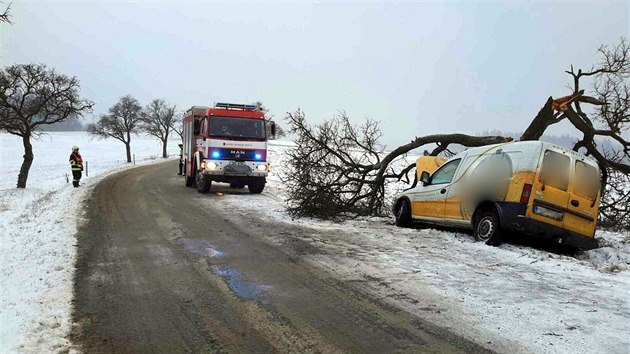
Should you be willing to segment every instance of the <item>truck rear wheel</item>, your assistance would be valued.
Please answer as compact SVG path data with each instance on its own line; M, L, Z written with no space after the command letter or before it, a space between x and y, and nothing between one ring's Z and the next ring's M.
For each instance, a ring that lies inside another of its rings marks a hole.
M262 178L258 178L260 179L255 179L255 180L248 184L248 188L251 194L261 194L264 189L266 180Z
M184 170L185 170L184 174L185 184L186 187L190 187L193 186L194 182L194 177L192 176L188 176L187 171L188 171L187 166L187 161L185 161L184 166Z
M206 176L201 172L197 172L195 180L195 184L198 192L201 193L208 193L211 187L211 185L212 181Z

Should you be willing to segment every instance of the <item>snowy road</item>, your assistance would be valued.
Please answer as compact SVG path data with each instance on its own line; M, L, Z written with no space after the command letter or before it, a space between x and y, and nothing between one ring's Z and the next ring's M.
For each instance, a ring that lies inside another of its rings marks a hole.
M261 219L258 215L227 215L217 207L227 193L246 193L213 187L213 193L203 195L183 186L183 180L174 174L176 162L169 162L120 172L107 178L96 187L87 205L86 221L77 234L78 252L75 288L73 343L87 353L108 352L373 352L486 352L486 350L445 330L380 301L349 283L339 281L330 273L312 266L304 257L322 251L298 240L279 246L268 241L261 233L273 232L288 235L313 234L313 229ZM265 194L254 196L247 197L268 198Z

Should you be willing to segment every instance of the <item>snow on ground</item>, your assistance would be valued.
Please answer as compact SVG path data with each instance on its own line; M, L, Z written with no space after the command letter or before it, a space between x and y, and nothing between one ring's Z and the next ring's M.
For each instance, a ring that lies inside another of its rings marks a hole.
M35 158L30 172L26 190L17 190L15 186L23 155L21 140L7 134L0 134L1 159L0 180L0 280L0 353L22 352L37 353L61 351L68 346L67 334L70 328L72 285L76 253L74 236L77 225L81 218L81 202L95 183L111 171L131 167L126 161L124 145L114 139L96 140L81 132L56 132L47 134L33 142ZM141 164L161 161L161 146L158 140L144 136L132 137L132 151L136 156L136 163ZM84 177L80 188L76 189L71 186L71 175L68 160L72 148L75 144L79 146L83 159L89 163L89 177ZM168 152L173 155L179 154L177 144L172 142Z
M597 231L603 247L572 257L512 244L505 244L496 248L475 242L470 234L429 229L403 229L395 227L391 218L369 218L338 223L307 219L293 220L284 211L283 190L278 177L282 171L283 153L287 147L275 145L269 150L274 168L263 196L224 194L225 210L232 214L240 212L249 215L256 212L262 219L289 224L296 223L322 232L293 235L268 235L271 242L284 243L283 237L297 238L323 251L306 256L314 263L324 267L342 279L360 283L386 300L411 312L500 352L571 353L630 353L630 233L623 234Z
M501 352L572 353L630 353L630 235L599 231L602 247L585 253L575 258L507 243L495 249L476 242L467 234L426 229L399 229L387 217L349 221L339 224L306 219L299 220L299 224L322 232L282 236L299 238L325 252L304 256L344 280L363 284L363 288L412 313ZM96 182L112 171L130 167L125 161L124 146L119 141L90 139L85 133L51 133L34 142L35 159L26 190L14 189L22 154L20 140L0 133L2 163L0 171L0 285L0 352L50 352L68 348L66 336L69 330L75 251L74 233L81 218L81 202ZM275 222L296 223L284 212L283 189L279 178L285 159L283 153L293 144L275 141L270 148L272 171L264 195L224 195L225 208L231 212L258 213L261 217ZM67 160L73 144L80 145L83 158L89 162L89 177L84 177L81 189L72 188L66 177L71 178ZM156 139L136 136L131 142L138 164L159 162L160 146ZM171 144L169 154L177 154L177 145ZM269 236L271 242L279 242L276 236Z

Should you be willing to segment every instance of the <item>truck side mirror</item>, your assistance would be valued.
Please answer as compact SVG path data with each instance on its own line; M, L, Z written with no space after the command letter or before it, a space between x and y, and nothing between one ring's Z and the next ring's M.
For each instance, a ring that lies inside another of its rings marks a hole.
M271 134L273 139L275 139L276 135L276 126L275 122L272 121L271 124Z
M423 171L421 174L420 180L423 184L425 186L429 184L430 175L429 174L427 171Z

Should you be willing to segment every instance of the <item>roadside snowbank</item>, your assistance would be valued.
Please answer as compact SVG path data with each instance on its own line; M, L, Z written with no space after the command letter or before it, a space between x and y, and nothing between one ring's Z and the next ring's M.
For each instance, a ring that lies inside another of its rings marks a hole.
M608 272L612 273L630 270L630 233L623 234L604 231L600 231L596 234L600 241L600 248L588 251L578 257L578 258L591 263L594 267L603 272Z
M73 280L76 253L74 236L77 224L81 219L81 204L93 185L110 172L132 167L126 163L124 147L120 142L113 140L92 140L87 134L80 132L61 132L46 134L39 140L33 142L35 158L30 173L26 190L16 190L15 185L23 154L21 142L18 138L5 134L0 134L1 157L0 184L0 281L2 288L0 295L0 353L24 352L35 353L56 352L68 347L66 336L70 329ZM132 144L138 165L162 161L159 141L145 136L132 137ZM83 177L80 189L72 188L68 181L71 177L68 161L71 145L79 145L84 159L89 162L89 177ZM168 151L174 155L179 152L175 143Z

